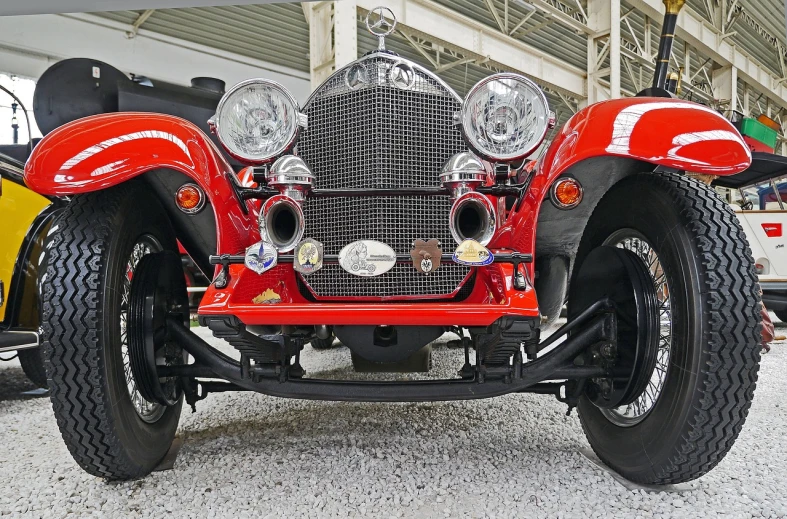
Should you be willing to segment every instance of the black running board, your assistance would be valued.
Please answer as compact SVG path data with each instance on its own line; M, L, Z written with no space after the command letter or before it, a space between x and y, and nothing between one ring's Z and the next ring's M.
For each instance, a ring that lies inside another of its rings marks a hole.
M0 334L0 353L38 347L39 343L39 339L38 334L34 332L16 331L2 331Z

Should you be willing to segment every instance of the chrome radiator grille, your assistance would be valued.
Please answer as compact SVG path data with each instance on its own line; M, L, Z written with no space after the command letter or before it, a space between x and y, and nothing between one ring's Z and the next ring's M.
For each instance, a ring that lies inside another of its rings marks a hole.
M453 93L422 68L412 65L414 83L407 89L398 88L391 83L391 70L401 60L394 56L375 54L335 74L312 97L303 110L308 116L308 130L303 132L298 147L298 154L308 163L315 175L317 188L398 188L437 186L439 170L450 156L467 148L453 122L453 117L460 107L460 102ZM438 238L447 253L455 247L447 225L450 201L447 197L398 197L382 197L310 198L305 201L306 235L324 243L326 254L337 254L347 243L362 239L376 240L388 244L399 254L409 254L413 240ZM336 265L329 265L304 279L318 297L363 297L432 296L450 294L456 290L470 270L456 264L444 264L428 277L418 273L412 264L399 264L382 276L364 278L351 275Z
M409 254L413 241L419 236L439 239L446 251L453 251L454 244L446 224L450 201L447 197L406 197L330 198L308 199L304 205L306 224L306 236L316 239L324 244L326 254L337 254L347 244L358 239L370 239L386 243L400 254ZM372 277L359 277L349 274L337 265L326 265L320 270L306 277L306 282L318 296L360 297L431 296L449 294L456 290L470 269L454 264L442 264L438 270L426 276L417 272L412 263L400 263L383 275Z

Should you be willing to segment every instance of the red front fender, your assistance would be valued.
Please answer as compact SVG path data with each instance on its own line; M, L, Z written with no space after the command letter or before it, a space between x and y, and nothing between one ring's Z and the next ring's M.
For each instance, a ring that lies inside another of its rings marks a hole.
M168 169L185 174L201 186L207 195L215 215L223 215L216 219L218 253L236 253L258 239L254 215L244 213L230 183L233 170L209 138L192 123L174 116L146 113L114 113L92 116L66 124L47 135L36 147L25 168L25 181L30 188L39 193L50 195L75 195L108 188L131 179L151 170Z
M599 176L598 184L609 184L621 178L622 172L611 167L611 162L620 159L634 159L627 161L635 168L645 163L686 171L716 175L731 175L747 169L751 163L751 154L739 133L732 124L710 108L692 102L663 98L626 98L597 103L581 110L569 120L554 139L541 160L519 211L514 214L508 224L511 230L511 241L495 243L501 247L510 246L522 252L535 253L536 223L550 187L561 174L579 171L593 159L606 157L610 162L609 169L600 169L596 163L591 176ZM573 222L561 238L568 242L572 241L571 233L580 233L584 227ZM564 220L590 216L578 209L564 215ZM587 200L583 204L590 204L590 211L597 201ZM600 178L604 175L616 178Z
M553 141L541 164L539 174L553 179L571 166L589 158L607 155L635 159L674 169L713 175L727 175L739 173L751 165L751 153L736 128L719 114L708 107L687 101L657 98L629 98L602 102L583 109L572 117Z

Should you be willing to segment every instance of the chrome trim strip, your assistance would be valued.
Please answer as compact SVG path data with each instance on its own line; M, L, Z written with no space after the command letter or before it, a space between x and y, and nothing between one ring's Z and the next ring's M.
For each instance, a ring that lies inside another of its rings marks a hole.
M419 72L428 76L438 83L455 98L458 102L463 103L462 97L457 94L455 90L435 74L424 67L414 62L400 56L386 52L375 51L366 55L359 59L348 64L336 71L323 81L312 93L307 99L303 107L304 112L315 96L321 93L322 87L335 77L344 74L353 66L368 60L375 58L384 58L391 61L392 64L399 62L406 64Z

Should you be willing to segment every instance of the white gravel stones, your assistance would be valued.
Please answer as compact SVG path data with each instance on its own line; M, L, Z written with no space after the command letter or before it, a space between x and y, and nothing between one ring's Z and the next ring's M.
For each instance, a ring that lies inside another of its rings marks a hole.
M291 401L250 393L216 394L199 403L196 415L184 408L179 434L185 441L174 468L135 482L107 483L80 471L62 442L47 398L19 398L18 393L29 388L17 363L0 363L0 437L4 446L0 458L0 517L207 517L216 518L309 517L610 517L787 517L787 450L784 439L787 429L787 344L775 344L771 353L764 356L755 400L747 424L732 451L713 472L699 479L698 489L678 494L627 490L608 474L586 462L579 450L587 445L575 414L565 418L565 407L549 396L513 395L485 401L407 404L373 404ZM350 360L346 348L318 352L307 347L303 357L307 372L333 378L348 375ZM441 376L449 376L461 362L461 351L438 346L434 366Z

